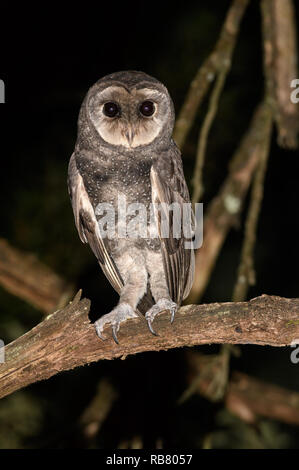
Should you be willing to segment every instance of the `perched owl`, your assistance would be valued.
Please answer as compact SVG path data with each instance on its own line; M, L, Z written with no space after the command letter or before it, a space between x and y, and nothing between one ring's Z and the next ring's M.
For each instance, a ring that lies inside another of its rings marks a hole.
M181 206L190 202L189 193L184 177L180 152L172 138L174 122L174 107L166 87L156 79L142 72L124 71L106 76L95 83L89 90L81 107L78 123L78 134L74 152L70 159L68 173L68 186L76 225L81 241L89 244L106 276L120 296L118 305L110 312L96 321L95 325L98 336L103 339L103 329L106 324L111 324L113 338L117 342L117 333L122 322L139 315L145 315L150 331L155 334L152 323L158 313L169 309L173 321L176 310L191 289L194 272L194 254L192 249L186 249L184 235L174 236L170 229L168 237L161 234L161 213L157 211L146 221L149 236L133 236L113 234L104 237L99 225L99 206L107 204L115 210L115 225L120 224L120 214L119 197L125 198L127 204L137 203L149 210L154 206L176 203ZM171 229L173 222L171 214L165 216Z

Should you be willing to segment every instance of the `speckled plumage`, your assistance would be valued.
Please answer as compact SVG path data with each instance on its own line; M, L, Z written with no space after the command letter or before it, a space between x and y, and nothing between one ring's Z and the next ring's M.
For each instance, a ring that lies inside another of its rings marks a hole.
M173 315L176 308L186 296L191 288L193 277L193 251L184 249L183 245L184 239L139 238L133 239L102 239L97 226L96 206L100 203L111 203L117 211L118 195L125 195L128 204L135 202L143 203L149 211L150 203L175 202L182 204L189 201L189 195L183 172L180 153L171 137L174 123L174 110L172 101L165 86L155 79L141 72L128 71L109 75L99 80L88 92L81 107L78 123L78 137L69 167L68 184L77 227L81 240L89 243L108 279L120 295L120 303L112 312L100 319L96 325L100 337L105 324L111 322L115 339L120 323L133 316L136 309L146 315L151 330L151 322L162 307L170 309ZM118 100L124 111L118 119L110 120L101 114L104 99ZM139 101L150 98L155 103L155 112L152 118L143 118L138 111ZM127 134L127 125L133 137L128 146L123 136ZM114 135L117 142L124 142L124 145L113 144ZM156 219L154 228L159 231L159 227Z

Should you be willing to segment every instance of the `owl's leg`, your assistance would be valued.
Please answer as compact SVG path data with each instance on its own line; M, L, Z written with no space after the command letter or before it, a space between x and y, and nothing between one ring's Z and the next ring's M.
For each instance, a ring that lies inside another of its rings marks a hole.
M119 331L120 325L128 319L133 318L138 316L135 311L137 306L147 289L147 273L144 258L138 250L130 250L130 253L124 253L116 259L116 263L124 281L124 285L121 291L118 305L109 313L98 319L95 323L96 330L98 335L101 339L105 339L102 334L106 324L111 324L112 328L112 335L116 343L118 344L117 333Z
M169 310L171 314L171 323L173 323L175 314L178 308L177 304L171 300L167 284L161 253L153 253L151 252L147 258L147 267L150 277L149 276L150 289L156 303L146 312L145 317L147 321L150 330L152 334L157 335L153 328L152 323L156 315L166 310Z

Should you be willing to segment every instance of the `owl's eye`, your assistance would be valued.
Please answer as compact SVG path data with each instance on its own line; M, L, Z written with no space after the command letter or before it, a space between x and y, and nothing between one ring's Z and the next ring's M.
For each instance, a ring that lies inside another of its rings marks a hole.
M103 110L104 114L108 117L112 118L119 114L120 112L120 110L117 104L113 102L108 102L104 104Z
M145 101L140 105L139 110L142 115L147 117L152 116L155 110L155 106L153 102L148 100L146 101Z

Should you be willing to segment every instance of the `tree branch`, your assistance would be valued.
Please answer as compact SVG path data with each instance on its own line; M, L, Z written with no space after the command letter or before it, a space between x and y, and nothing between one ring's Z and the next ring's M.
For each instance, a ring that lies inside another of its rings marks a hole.
M0 239L0 284L10 293L28 302L36 308L46 313L54 312L52 311L63 306L71 299L74 294L74 287L54 272L47 266L40 262L34 254L27 253L13 247L4 239Z
M115 402L118 397L118 393L110 382L106 378L102 378L97 387L95 394L79 419L79 423L82 435L89 443L94 439L105 421Z
M270 384L238 372L234 372L231 379L225 399L226 407L235 414L245 421L254 424L259 416L263 416L293 425L299 425L299 393L294 391L285 389L276 385Z
M299 335L299 299L287 299L266 295L241 303L216 303L204 305L189 305L181 308L177 314L174 324L170 324L169 314L162 314L155 321L159 336L155 337L149 332L144 318L131 319L122 326L119 333L120 344L118 345L112 340L110 328L104 330L107 341L102 341L97 337L94 326L90 322L88 317L90 301L86 299L80 300L80 292L66 308L49 315L46 319L24 335L5 347L5 362L0 365L0 397L3 397L19 389L37 381L46 379L60 372L100 360L116 358L147 351L156 351L179 347L216 343L252 344L278 346L290 345Z
M297 48L295 16L295 12L294 5L292 0L262 0L261 4L263 33L264 55L264 72L267 91L270 98L270 102L273 108L278 132L278 144L283 147L292 148L298 148L299 122L299 117L298 106L290 100L290 95L292 90L290 87L292 80L298 77L297 58Z
M192 182L193 187L192 202L194 204L199 201L203 193L203 189L202 174L205 158L208 136L217 112L219 100L225 81L228 71L228 65L220 72L216 80L210 99L208 111L206 115L199 133L197 151L195 168L193 177Z
M233 226L240 215L247 192L260 158L272 119L272 110L266 100L257 107L252 120L249 129L243 138L230 163L229 173L227 177L215 198L210 203L204 219L204 238L202 247L196 253L195 273L194 282L189 296L187 301L191 303L197 303L201 297L205 289L210 277L213 268L223 244L229 231Z
M264 189L264 182L268 159L271 139L272 123L271 119L269 119L265 127L263 140L260 144L260 157L253 183L251 195L251 199L246 220L244 240L242 248L241 258L238 270L238 274L233 293L232 300L238 302L245 300L247 296L249 286L255 284L254 255L254 251L259 213L260 213Z
M198 109L216 75L224 68L229 69L241 22L249 0L233 0L231 5L228 11L218 40L213 51L206 59L198 71L191 83L185 100L177 119L174 132L174 139L180 148L182 148L188 134L194 121L195 116Z
M223 397L226 406L231 412L240 417L242 420L252 424L257 423L260 416L264 416L268 418L295 425L299 425L299 393L261 380L243 373L233 371ZM179 402L181 403L196 393L209 399L211 398L209 389L216 373L220 363L215 362L215 367L209 370L209 375L205 375L206 369L206 364L210 359L211 355L207 356L191 349L186 352L186 358L188 366L188 381L190 385L183 394Z

